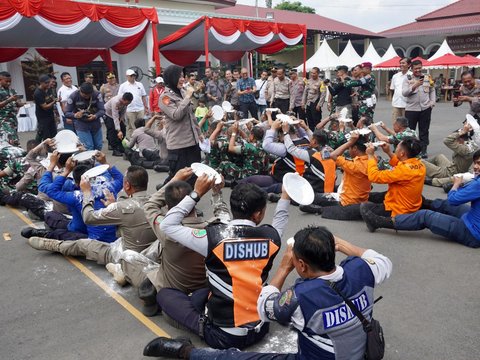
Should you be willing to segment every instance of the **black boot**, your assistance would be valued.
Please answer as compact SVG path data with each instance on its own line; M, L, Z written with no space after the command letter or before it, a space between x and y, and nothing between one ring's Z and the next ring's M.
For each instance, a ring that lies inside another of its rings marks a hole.
M391 217L385 217L377 215L370 210L372 206L371 205L375 206L375 204L363 203L360 207L360 212L362 217L365 222L367 227L370 232L375 232L377 228L382 228L395 229L394 223Z
M169 166L167 165L158 165L158 164L153 166L153 170L157 172L169 172Z
M39 229L31 227L26 227L22 229L21 232L22 237L27 238L27 239L31 237L47 237L49 231L45 229Z
M313 204L309 205L302 205L299 207L300 211L308 213L317 214L322 214L322 206Z
M423 196L422 197L422 202L421 209L424 209L431 210L431 205L433 200L428 199Z
M155 288L147 277L140 285L138 289L138 294L139 298L143 301L143 305L141 310L144 315L148 317L154 316L159 312L159 308L156 299L157 292Z
M191 341L189 339L180 337L176 339L172 339L164 337L158 337L147 344L144 349L143 354L144 356L155 357L164 357L186 359L190 359L190 353L193 348Z
M453 186L453 182L448 183L444 184L443 183L442 187L445 193L449 193L449 192Z
M432 178L428 177L425 177L424 182L425 186L426 185L432 186Z

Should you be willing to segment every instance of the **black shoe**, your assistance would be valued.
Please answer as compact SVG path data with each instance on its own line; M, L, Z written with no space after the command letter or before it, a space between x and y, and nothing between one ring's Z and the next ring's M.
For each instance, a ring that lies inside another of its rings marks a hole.
M236 186L237 184L236 180L232 180L228 179L230 180L224 180L225 187L229 187L232 188Z
M123 153L121 151L115 150L112 152L112 156L119 157L123 157Z
M38 229L31 227L26 227L21 230L21 236L28 239L35 236L36 237L45 237L48 235L49 231L45 229Z
M272 193L268 193L267 198L269 201L275 203L279 201L281 197L281 195L280 194Z
M141 310L144 315L148 317L154 316L159 312L159 308L156 299L157 292L155 288L147 277L140 285L138 289L138 294L139 298L143 301L143 305Z
M432 186L432 178L428 177L425 177L424 184L427 185Z
M431 208L432 200L428 199L423 196L422 197L422 202L421 209L425 209L430 210Z
M360 212L362 217L365 222L367 227L370 232L375 232L379 228L384 228L395 229L393 221L391 217L385 217L377 215L370 210L376 204L364 203L360 205Z
M453 187L453 183L446 183L448 184L443 184L442 187L445 193L449 193L449 192L452 188Z
M159 172L169 172L169 166L165 165L154 165L153 168L154 171Z
M422 159L428 159L428 153L426 152L421 152L420 155Z
M293 200L290 200L290 204L294 206L298 206L296 207L300 206L300 204Z
M299 207L300 211L308 213L317 214L322 214L322 206L321 206L313 204L309 205L302 205Z
M173 358L188 359L191 350L193 346L190 340L186 338L180 337L176 339L172 339L164 337L158 337L147 344L144 349L143 354L144 356L155 357L168 357Z

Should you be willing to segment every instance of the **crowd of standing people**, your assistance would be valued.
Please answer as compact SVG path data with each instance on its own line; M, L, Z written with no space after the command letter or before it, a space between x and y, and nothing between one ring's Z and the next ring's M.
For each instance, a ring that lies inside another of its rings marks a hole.
M0 203L28 209L48 226L44 229L26 227L21 234L32 248L87 258L104 265L120 285L130 284L136 288L146 316L153 316L161 312L178 326L189 330L217 350L195 348L188 339L155 338L144 348L144 355L199 359L326 358L364 359L374 300L374 287L390 277L392 264L389 258L371 249L364 249L336 236L320 225L299 229L288 243L283 236L289 220L289 206L298 206L301 211L320 215L324 218L347 221L361 220L371 233L380 228L413 231L427 228L433 233L472 248L480 248L480 125L480 85L469 71L462 74L462 87L453 102L470 104L470 117L443 140L452 153L452 162L445 155L428 158L429 128L436 100L434 81L422 72L421 61L400 60L400 71L393 78L392 125L374 118L378 93L370 62L350 68L339 65L334 78L327 80L318 68L312 68L307 77L280 67L262 71L258 80L253 79L246 68L224 71L206 68L204 80L174 64L165 69L148 94L132 69L125 70L127 81L119 85L113 72L107 76L107 82L98 91L89 77L76 89L69 73L61 73L62 86L54 93L54 77L42 74L34 94L38 124L36 138L28 141L26 151L19 145L16 117L21 101L10 87L11 77L7 72L0 72L0 125L1 136ZM298 333L298 354L267 354L239 352L267 336L271 321L292 325ZM315 191L312 205L301 205L290 198L282 178L289 173L299 173ZM113 156L125 156L131 164L124 175L108 162L103 147L103 121ZM169 174L153 195L147 194L149 177L146 167ZM428 199L422 196L424 185L443 186L448 194L446 199ZM202 162L221 174L221 182L206 175L195 176L192 164ZM197 203L210 192L214 220L205 220ZM71 148L57 139L58 123L77 136ZM268 201L277 203L271 224L263 224ZM295 269L300 277L293 286L285 287L286 277ZM285 246L278 270L269 277L275 258ZM228 206L222 198L223 187L232 187ZM387 184L386 192L372 192L372 184ZM367 320L346 309L350 301ZM218 118L213 108L231 104ZM336 251L349 256L339 264L335 262Z

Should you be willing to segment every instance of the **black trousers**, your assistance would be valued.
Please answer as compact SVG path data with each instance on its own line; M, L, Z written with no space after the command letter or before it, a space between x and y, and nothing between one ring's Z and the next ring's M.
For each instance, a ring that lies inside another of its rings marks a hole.
M282 113L285 114L289 111L290 100L288 99L281 99L275 98L273 103L273 107L279 108Z
M56 136L57 132L57 125L54 118L50 118L38 119L37 130L37 137L36 135L37 140L42 141L48 138L52 139Z
M306 106L306 115L307 123L309 127L314 132L316 125L321 121L322 115L321 107L319 111L316 110L316 107L319 101L319 99L316 101Z
M105 116L104 121L106 128L107 135L106 133L106 135L108 143L112 148L112 150L121 152L125 152L121 141L118 137L117 135L117 131L115 128L114 121L111 117L107 116ZM125 125L121 120L120 125L121 130L124 135L126 134L126 129Z
M41 220L44 221L45 213L46 203L33 194L22 192L12 191L8 194L1 194L1 203L17 208L22 207L30 211Z
M63 240L73 240L84 239L88 238L88 235L80 232L74 232L68 230L68 225L70 221L67 217L61 213L54 211L50 211L45 213L45 222L47 226L51 228L51 229L45 237L52 239Z
M232 335L220 329L218 326L214 325L207 319L203 315L209 292L209 288L194 291L190 296L177 289L162 288L157 295L157 301L163 312L174 320L194 333L204 338L205 342L211 347L219 349L237 348L242 349L259 341L265 336L269 329L269 323L264 323L259 332L249 331L247 335L243 336L238 336Z
M249 103L241 102L240 103L239 108L240 106L240 111L243 112L245 118L247 118L249 117L248 113L250 112L250 116L256 119L258 118L258 110L257 105L255 101Z
M405 116L409 122L409 128L415 131L418 123L418 127L419 137L422 147L422 152L426 152L429 144L429 129L431 121L431 116L432 108L429 108L422 111L405 111Z
M301 106L297 106L293 108L293 112L295 112L295 113L299 119L305 120L305 111Z
M201 151L199 145L196 145L184 148L172 150L168 150L168 165L170 169L169 174L167 178L164 183L166 184L177 172L179 170L185 167L189 167L193 163L197 162L201 162ZM194 176L187 181L193 185L197 177Z

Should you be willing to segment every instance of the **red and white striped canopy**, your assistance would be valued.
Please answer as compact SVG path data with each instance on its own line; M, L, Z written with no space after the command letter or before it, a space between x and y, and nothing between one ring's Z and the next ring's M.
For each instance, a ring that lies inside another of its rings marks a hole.
M141 42L149 25L156 30L155 26L158 22L158 16L155 8L143 9L109 6L87 3L82 3L65 0L2 0L0 4L0 62L10 61L20 56L30 48L36 48L38 52L49 60L58 64L69 66L81 65L90 61L110 48L119 53L124 54L130 52Z
M202 54L206 55L208 63L208 53L210 52L221 61L230 62L239 60L245 52L255 50L261 53L268 54L277 52L289 45L294 45L306 38L307 30L305 24L286 24L267 21L247 20L204 16L164 38L159 43L160 52L170 61L181 66L186 66L196 61Z

